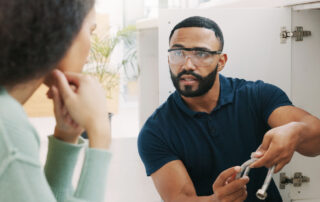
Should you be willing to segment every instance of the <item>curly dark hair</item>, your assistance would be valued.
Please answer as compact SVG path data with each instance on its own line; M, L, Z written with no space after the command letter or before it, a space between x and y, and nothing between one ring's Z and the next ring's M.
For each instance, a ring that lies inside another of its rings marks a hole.
M224 38L221 30L217 23L212 20L211 19L199 16L194 16L187 18L177 24L172 30L169 37L169 43L171 39L173 34L174 34L175 30L182 28L191 27L197 27L204 28L212 30L215 34L215 35L220 42L220 49L222 52L224 45Z
M76 35L79 33L85 18L94 5L95 0L0 0L0 85L4 85L11 86L43 76L52 70L56 66L66 53Z

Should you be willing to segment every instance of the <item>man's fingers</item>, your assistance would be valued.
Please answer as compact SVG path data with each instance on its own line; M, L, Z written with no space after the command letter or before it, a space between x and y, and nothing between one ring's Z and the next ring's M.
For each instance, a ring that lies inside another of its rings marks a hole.
M238 196L240 197L233 202L243 202L247 197L247 191L246 189L241 196Z
M247 188L243 187L239 189L235 192L227 196L226 195L226 199L225 197L226 201L234 201L239 200L237 199L244 197L242 196L246 194L246 189Z
M270 135L267 134L269 133L266 133L263 139L262 143L257 150L254 155L254 157L259 158L263 156L268 149L272 139L272 136Z
M234 173L232 176L227 179L225 184L228 184L235 180L236 178L237 173Z
M261 158L249 166L252 168L255 168L264 166L266 163L271 161L272 160L270 159L275 157L272 155L270 155L270 151L272 151L271 146L272 138L273 136L269 133L267 132L264 137L262 143L257 150L254 155L254 157L259 158Z
M260 158L264 155L265 151L257 150L258 151L254 152L254 156L252 157L259 158Z
M62 73L62 72L58 70L54 70L53 73L57 81L57 85L60 93L61 93L62 98L65 99L73 95L74 93L70 86L69 81L67 79L66 75Z
M231 183L226 185L222 187L217 187L215 191L215 189L213 190L216 197L216 198L221 199L230 199L225 201L234 201L235 198L239 197L240 193L241 192L245 190L246 190L246 185L249 181L249 179L246 175L245 177L232 181Z
M276 173L280 171L288 162L284 161L283 161L279 163L278 163L274 170L274 173Z
M236 180L225 186L225 190L228 190L225 193L225 195L229 195L234 193L237 192L245 187L245 185L249 182L249 178L250 177L246 176L241 178L237 180Z
M238 166L237 166L227 169L220 173L220 174L217 178L213 186L214 190L216 187L220 187L225 185L227 180L235 174L239 172L240 172L240 167Z
M272 144L269 149L264 155L264 156L257 160L257 161L250 165L251 168L257 168L265 166L266 167L270 167L276 163L278 159L274 158L278 156L276 151L274 150Z

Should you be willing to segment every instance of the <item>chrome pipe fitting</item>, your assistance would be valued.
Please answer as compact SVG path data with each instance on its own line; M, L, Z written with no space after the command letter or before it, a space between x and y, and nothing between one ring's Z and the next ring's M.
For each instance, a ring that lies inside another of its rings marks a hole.
M267 197L267 192L266 192L270 184L274 171L275 166L272 166L272 167L268 169L268 172L263 185L262 184L262 188L257 191L256 194L257 198L261 200L265 200ZM259 159L252 156L254 155L252 153L251 157L252 158L248 160L244 163L241 166L240 172L236 175L236 179L240 179L239 178L244 176L248 176L248 175L250 171L250 165Z

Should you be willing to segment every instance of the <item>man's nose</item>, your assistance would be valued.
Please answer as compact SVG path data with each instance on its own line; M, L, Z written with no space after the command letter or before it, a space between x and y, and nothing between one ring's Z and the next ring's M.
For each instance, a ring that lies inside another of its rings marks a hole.
M186 56L185 61L184 65L183 63L183 68L188 71L189 70L195 70L196 67L193 63L190 57L188 56Z

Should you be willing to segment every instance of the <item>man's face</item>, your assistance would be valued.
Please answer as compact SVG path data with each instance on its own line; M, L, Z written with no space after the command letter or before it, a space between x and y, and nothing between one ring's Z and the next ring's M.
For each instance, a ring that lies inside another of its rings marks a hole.
M205 28L193 27L189 27L187 28L180 28L175 31L170 41L170 49L181 49L181 51L175 51L169 52L168 62L169 62L171 78L176 90L182 95L186 97L194 97L206 94L213 86L218 73L218 63L220 58L219 54L211 54L204 51L217 51L220 50L220 41L216 37L213 31ZM193 51L184 51L185 48L195 50ZM201 52L202 49L204 52Z

